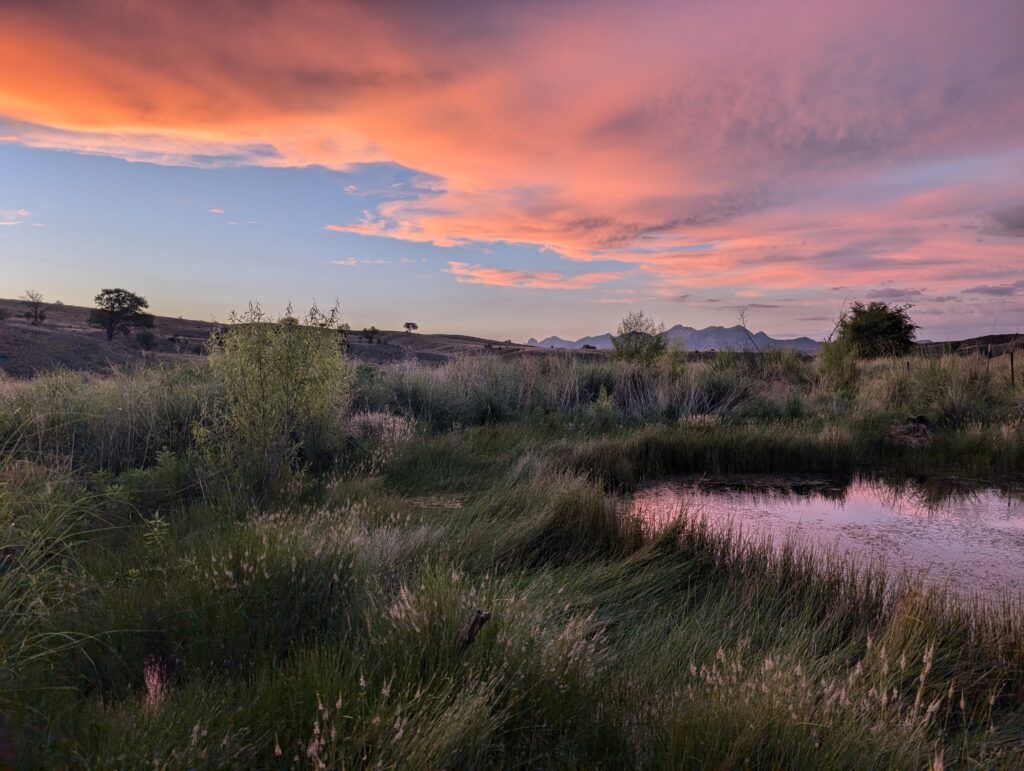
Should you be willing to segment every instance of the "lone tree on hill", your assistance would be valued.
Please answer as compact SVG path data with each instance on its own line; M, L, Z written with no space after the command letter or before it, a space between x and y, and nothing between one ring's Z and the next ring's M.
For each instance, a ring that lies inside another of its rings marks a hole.
M893 305L875 301L866 304L858 301L853 303L848 312L842 314L836 328L836 342L852 346L860 358L903 355L911 351L914 347L918 326L910 319L909 311L912 305Z
M652 363L666 352L667 346L664 336L664 325L658 325L641 311L635 311L627 314L622 320L612 341L614 355L620 359L645 363Z
M406 332L409 333L418 330L418 324L414 322L405 322L403 326Z
M24 313L24 316L32 326L40 326L46 319L45 307L42 294L34 290L27 290L20 299L25 303L27 309Z
M374 326L371 326L363 329L362 336L368 343L372 344L379 334L379 330Z
M115 288L113 289L103 289L95 298L96 308L90 312L89 321L91 325L104 328L108 342L118 333L129 336L133 327L151 328L155 325L153 316L145 311L149 306L146 299L125 289Z

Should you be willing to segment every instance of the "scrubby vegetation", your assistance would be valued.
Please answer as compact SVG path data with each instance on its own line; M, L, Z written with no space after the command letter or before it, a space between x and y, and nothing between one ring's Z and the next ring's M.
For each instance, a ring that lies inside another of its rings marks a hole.
M856 767L1020 766L1024 759L1024 638L1019 605L979 605L848 563L841 555L740 542L687 516L657 533L623 513L622 496L643 479L680 471L850 471L860 469L1012 477L1024 472L1024 398L1008 386L1008 361L970 357L810 360L782 351L688 361L678 355L640 361L538 355L510 361L481 355L438 366L352 364L344 358L333 315L271 321L254 310L212 341L210 361L187 368L150 367L101 377L62 372L0 384L0 747L0 765L116 767ZM897 429L908 416L923 416L932 427L927 441L907 442Z

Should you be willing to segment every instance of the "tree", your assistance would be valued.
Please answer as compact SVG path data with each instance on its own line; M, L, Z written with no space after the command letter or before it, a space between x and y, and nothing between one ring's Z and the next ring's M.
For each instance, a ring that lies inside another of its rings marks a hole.
M917 326L910 317L909 312L912 305L892 305L882 302L874 301L866 304L858 301L852 304L849 311L842 314L837 324L835 335L837 342L853 348L859 358L904 355L914 348Z
M362 336L368 343L372 344L379 333L379 331L375 326L371 326L363 329Z
M622 320L612 341L614 355L618 358L647 364L653 362L665 353L667 346L663 336L664 330L663 325L657 324L640 310L627 314Z
M20 298L25 304L28 309L24 312L24 316L32 326L40 326L46 319L45 307L42 294L34 290L27 290Z
M4 323L10 315L8 311L4 308L0 307L0 324Z
M406 332L409 333L418 330L418 324L414 322L405 322L403 326Z
M105 329L108 342L112 340L116 334L131 335L133 327L151 328L155 325L153 316L145 311L149 306L147 299L124 289L117 288L113 289L103 289L95 298L96 308L91 311L89 318L89 324Z

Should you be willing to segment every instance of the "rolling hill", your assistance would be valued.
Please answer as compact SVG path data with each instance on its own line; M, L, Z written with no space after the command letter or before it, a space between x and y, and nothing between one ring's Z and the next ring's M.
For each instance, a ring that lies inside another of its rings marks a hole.
M8 313L6 320L0 322L0 373L15 377L28 377L45 370L57 368L96 372L108 372L113 368L129 366L146 361L190 361L205 355L205 343L218 326L216 322L160 316L155 317L153 345L145 350L134 338L118 337L108 343L103 331L88 325L89 308L53 303L47 303L45 323L34 327L22 316L26 306L20 300L0 299L0 309ZM413 360L423 363L438 363L460 355L542 355L544 351L519 344L463 335L412 333L385 330L380 332L372 344L362 340L357 331L350 334L346 351L354 359L381 363L390 361Z

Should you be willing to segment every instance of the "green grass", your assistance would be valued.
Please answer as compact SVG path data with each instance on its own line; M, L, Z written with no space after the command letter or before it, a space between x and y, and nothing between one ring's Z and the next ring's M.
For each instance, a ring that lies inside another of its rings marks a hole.
M62 373L5 387L0 396L0 556L0 727L7 726L18 755L0 761L27 767L610 767L928 767L934 764L1015 768L1024 763L1024 638L1019 605L980 605L849 563L839 553L740 541L687 516L655 534L623 513L623 494L644 480L679 472L852 472L870 470L1017 478L1024 469L1019 395L1005 392L980 362L862 364L853 395L831 392L808 361L775 355L649 370L555 359L518 367L496 360L465 361L448 367L359 369L343 387L349 418L330 410L331 442L300 413L301 429L331 452L304 457L301 440L289 448L274 488L248 500L216 483L233 452L210 452L195 424L246 438L289 425L287 402L269 425L230 425L219 382L209 371L144 370L99 380ZM893 419L931 408L939 431L925 447L908 448L888 435ZM478 608L492 615L471 645L459 644L460 631ZM977 406L961 397L963 387L989 389Z

